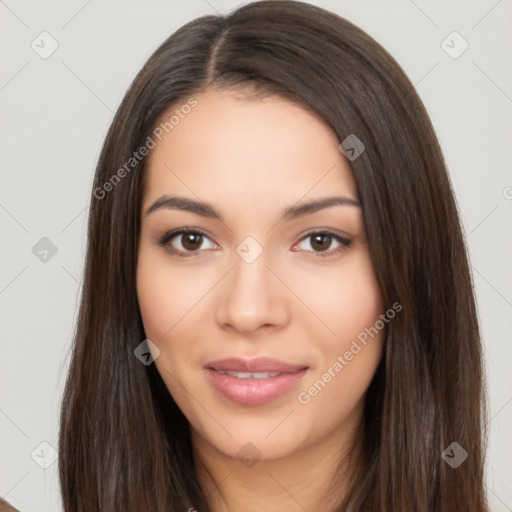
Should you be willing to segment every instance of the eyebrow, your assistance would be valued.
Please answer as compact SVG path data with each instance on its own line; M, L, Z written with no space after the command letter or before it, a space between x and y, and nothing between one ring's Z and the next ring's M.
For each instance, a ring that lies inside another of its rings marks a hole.
M222 216L213 206L207 203L198 201L188 198L175 196L163 195L154 202L146 211L145 216L159 210L168 209L187 211L198 215L223 221ZM287 208L282 212L282 220L290 220L310 214L312 214L323 209L339 205L344 206L361 207L360 202L355 199L339 196L334 196L310 201L306 203L297 204Z

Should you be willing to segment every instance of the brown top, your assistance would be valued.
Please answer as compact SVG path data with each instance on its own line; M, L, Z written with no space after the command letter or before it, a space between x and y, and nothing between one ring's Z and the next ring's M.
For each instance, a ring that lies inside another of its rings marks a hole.
M13 507L6 501L0 497L0 512L19 512L19 510Z

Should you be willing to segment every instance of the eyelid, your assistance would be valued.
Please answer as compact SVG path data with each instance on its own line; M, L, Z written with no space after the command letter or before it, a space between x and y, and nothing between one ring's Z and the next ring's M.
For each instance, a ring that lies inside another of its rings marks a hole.
M198 228L190 227L177 228L177 229L164 232L159 238L158 244L163 247L167 251L177 255L186 257L191 256L197 255L204 250L190 251L183 251L178 249L174 249L169 243L171 240L184 234L197 234L213 242L213 244L218 246L218 244L212 240L210 236L202 230Z
M183 227L168 231L159 237L159 245L172 254L182 257L196 257L206 250L205 249L193 251L183 251L172 247L169 242L174 238L187 233L198 234L208 239L218 246L218 244L212 240L210 236L201 229L193 227ZM317 234L327 235L341 244L341 248L331 249L324 251L303 251L312 254L316 257L326 257L340 252L349 248L352 244L351 238L336 231L328 228L316 228L311 231L305 232L293 246L294 247L306 239Z
M314 235L319 234L326 235L337 241L340 245L340 247L334 249L330 249L325 251L303 251L310 253L315 257L327 257L332 256L341 252L349 248L352 244L352 239L347 236L339 234L338 232L328 228L317 228L312 231L308 232L302 236L294 247L303 241Z

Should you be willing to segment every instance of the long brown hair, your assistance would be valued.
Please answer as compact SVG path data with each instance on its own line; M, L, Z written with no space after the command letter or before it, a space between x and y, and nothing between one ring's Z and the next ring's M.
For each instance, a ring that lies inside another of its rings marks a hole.
M362 205L371 256L386 306L398 301L404 308L389 325L382 360L368 391L365 410L362 467L339 511L483 512L487 509L483 486L485 406L479 328L467 253L454 197L439 144L424 107L407 77L393 58L367 34L340 16L306 3L284 0L248 3L225 16L203 16L182 26L154 52L132 83L115 116L100 155L91 196L85 274L69 372L61 409L59 468L64 511L140 511L209 510L195 467L188 422L170 395L154 365L144 366L134 356L134 350L145 337L136 295L136 269L144 160L131 162L119 180L118 170L145 144L163 113L209 87L247 87L288 98L317 113L342 141L352 133L365 144L365 151L350 163ZM454 469L443 454L448 447L448 457L467 452L467 459Z

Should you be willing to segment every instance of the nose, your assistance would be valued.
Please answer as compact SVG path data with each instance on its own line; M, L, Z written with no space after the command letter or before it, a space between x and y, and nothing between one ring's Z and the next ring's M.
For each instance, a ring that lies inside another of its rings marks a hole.
M276 276L276 270L270 267L266 251L264 249L262 253L255 261L249 262L235 253L233 259L233 268L226 276L218 289L216 312L216 321L221 328L233 330L241 334L248 335L272 329L281 329L289 322L290 314L288 301L289 295L287 288Z

